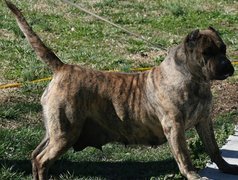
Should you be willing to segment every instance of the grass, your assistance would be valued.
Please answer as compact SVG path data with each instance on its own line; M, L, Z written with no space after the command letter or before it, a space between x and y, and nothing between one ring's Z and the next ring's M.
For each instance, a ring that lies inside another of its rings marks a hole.
M22 82L26 85L21 89L1 90L0 101L0 179L31 179L30 154L42 137L44 132L43 125L41 121L41 107L39 103L39 99L47 83L29 84L27 81L52 75L45 65L39 61L21 33L13 17L1 0L0 5L0 60L0 83L11 82ZM148 44L75 9L59 1L34 0L30 1L14 1L23 11L26 17L33 28L64 62L79 64L91 68L102 70L116 70L127 71L131 68L140 67L148 67L158 65L164 58L165 52L153 48ZM92 11L130 30L141 34L153 43L162 44L166 49L178 43L192 30L197 28L204 29L211 25L220 31L221 35L228 47L228 53L231 59L237 59L238 41L237 27L238 21L238 2L226 0L213 0L209 1L201 0L186 0L182 2L178 0L164 1L151 0L131 1L102 0L89 1L77 1ZM172 175L174 179L182 178L175 162L166 144L156 148L140 146L128 147L117 144L109 144L103 147L103 151L91 148L75 153L71 151L62 157L51 169L52 178L59 179L123 179L127 178L148 179L161 179ZM237 113L222 114L216 118L216 136L220 146L224 143L228 135L233 133L234 123L229 122L236 121ZM203 167L208 158L201 147L201 143L195 132L191 131L188 134L188 145L191 150L193 162L198 168ZM237 78L232 79L235 83Z

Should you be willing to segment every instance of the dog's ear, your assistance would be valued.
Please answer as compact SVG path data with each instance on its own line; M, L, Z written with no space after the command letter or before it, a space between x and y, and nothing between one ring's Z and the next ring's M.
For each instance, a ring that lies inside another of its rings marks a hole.
M211 26L209 26L208 29L213 31L216 32L218 31L214 30L216 29Z
M211 26L209 26L208 29L214 32L218 35L220 34L216 29Z
M185 43L187 43L188 47L193 48L195 45L200 35L199 30L200 29L197 29L188 34L186 38L185 39Z

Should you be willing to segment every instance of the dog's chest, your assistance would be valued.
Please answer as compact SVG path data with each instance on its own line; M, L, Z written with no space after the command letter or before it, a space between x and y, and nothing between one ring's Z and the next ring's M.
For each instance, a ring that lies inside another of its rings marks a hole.
M212 97L210 89L210 86L205 85L205 86L197 84L191 84L190 86L189 84L187 91L185 91L185 98L184 103L182 106L183 117L184 117L186 129L193 127L195 125L201 120L205 118L209 117L211 109L211 105Z

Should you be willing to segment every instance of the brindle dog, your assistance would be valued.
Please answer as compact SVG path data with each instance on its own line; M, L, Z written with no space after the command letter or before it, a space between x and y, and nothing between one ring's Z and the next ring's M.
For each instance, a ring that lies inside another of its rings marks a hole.
M36 53L53 71L53 78L41 98L45 122L46 133L45 137L32 154L33 177L40 180L47 179L48 169L56 159L72 147L76 150L81 150L88 146L99 148L109 142L120 142L127 144L159 145L168 142L182 174L189 179L196 179L200 178L193 167L186 144L185 131L195 126L208 154L222 172L238 174L238 166L228 164L221 156L214 135L212 121L210 117L212 94L211 94L210 80L222 80L233 74L234 69L226 55L226 46L215 29L211 28L204 30L195 30L188 35L183 42L171 50L161 65L145 72L132 74L112 72L104 72L86 69L80 66L65 64L47 47L43 43L30 27L19 10L11 2L6 2L8 6L15 15L19 26Z

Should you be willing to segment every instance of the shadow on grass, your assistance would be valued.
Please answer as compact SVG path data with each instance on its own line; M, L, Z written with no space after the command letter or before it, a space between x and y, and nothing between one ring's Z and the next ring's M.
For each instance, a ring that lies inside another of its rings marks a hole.
M88 161L78 162L74 162L66 160L60 160L55 163L50 170L50 174L57 177L61 174L69 173L76 177L99 177L112 179L133 178L146 178L159 176L169 174L177 173L178 171L177 165L173 159L168 159L168 160L145 162L126 161L124 162L93 162ZM28 160L0 160L0 167L4 166L6 168L11 168L13 172L23 173L26 175L31 175L31 162Z

